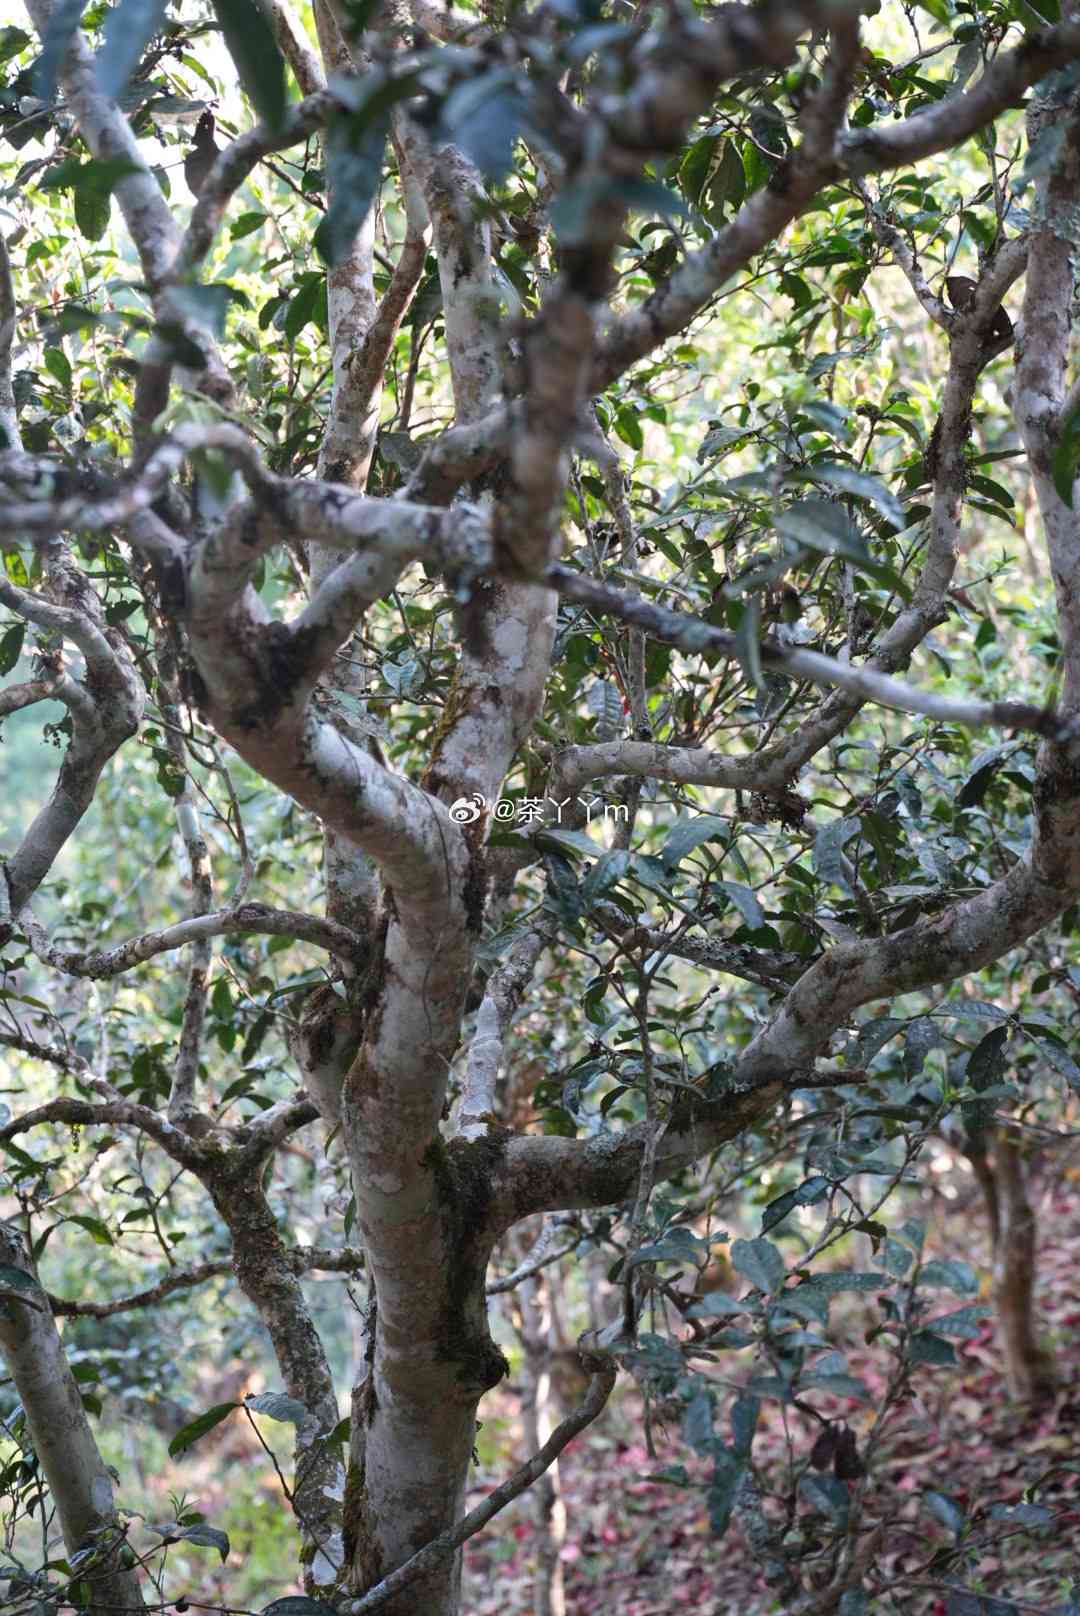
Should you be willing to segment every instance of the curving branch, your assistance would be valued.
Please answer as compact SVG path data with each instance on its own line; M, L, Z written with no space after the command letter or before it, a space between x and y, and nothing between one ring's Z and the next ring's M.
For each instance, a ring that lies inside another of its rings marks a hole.
M103 768L119 747L137 731L146 694L119 635L106 625L99 600L84 576L69 563L56 541L46 549L46 584L52 600L0 579L0 603L39 628L72 641L83 655L86 675L80 683L58 668L51 693L68 706L72 731L49 802L41 808L5 868L6 891L0 893L0 928L10 930L10 917L18 915L49 872L60 851L91 804Z
M932 106L896 123L884 120L868 128L848 131L841 140L840 160L845 172L856 177L914 162L966 140L1008 108L1021 105L1025 91L1053 71L1080 56L1080 21L1071 17L1059 24L1032 33L1014 50L998 55L971 89L944 97Z
M576 796L589 781L617 776L662 780L683 785L693 784L746 791L769 791L784 788L791 773L766 753L732 759L705 747L681 747L634 740L617 740L586 745L573 745L556 754L551 769L547 795L557 803Z
M486 1285L486 1294L490 1296L508 1293L533 1276L572 1253L580 1243L581 1236L572 1219L554 1216L545 1220L539 1234L523 1261L508 1274ZM564 1237L568 1229L573 1231L574 1238L568 1242Z
M496 1085L504 1051L505 1040L514 1016L531 982L539 957L553 935L550 928L537 927L515 941L506 957L489 977L477 1015L466 1064L462 1095L455 1133L466 1139L482 1137L489 1132L496 1118Z
M0 721L13 713L44 700L64 699L58 692L62 681L54 677L42 677L23 682L0 691Z
M838 687L861 700L969 727L991 727L1028 731L1066 743L1080 734L1080 726L1071 716L1060 716L1052 709L1019 702L988 702L942 697L920 690L872 667L847 664L818 652L787 646L768 638L760 644L762 664L821 685ZM548 568L546 575L564 597L643 627L653 638L676 646L690 655L714 648L734 658L737 654L734 635L583 574L559 563Z
M819 90L810 101L803 122L803 143L763 188L757 191L703 249L686 257L680 267L643 302L616 320L598 349L589 385L593 394L600 393L632 365L670 337L684 330L724 283L797 218L820 189L836 175L839 136L858 52L857 28L842 16L830 19L836 41Z
M118 1099L92 1102L61 1096L0 1125L0 1141L11 1139L47 1123L63 1123L70 1126L104 1126L125 1125L137 1128L153 1139L179 1164L197 1173L203 1168L205 1153L198 1142L149 1107L136 1102Z
M94 979L115 977L158 955L205 941L214 937L238 934L286 936L314 944L344 960L351 961L362 951L363 941L342 925L321 917L300 912L274 909L256 902L245 902L239 906L193 916L167 927L151 931L105 950L72 950L53 944L33 919L24 912L20 918L36 957L70 975Z

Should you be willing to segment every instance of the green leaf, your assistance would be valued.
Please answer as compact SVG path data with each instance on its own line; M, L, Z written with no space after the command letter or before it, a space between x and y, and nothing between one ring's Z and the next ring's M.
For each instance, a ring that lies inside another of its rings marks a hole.
M1004 1072L1004 1053L1008 1038L1008 1027L1000 1026L992 1029L982 1038L969 1055L965 1071L966 1082L974 1089L983 1089L998 1081Z
M143 50L160 26L167 7L167 0L119 0L106 15L103 33L103 44L96 63L98 85L104 95L115 99L126 86L139 63Z
M559 854L545 852L541 857L548 879L548 893L557 913L568 927L575 928L583 912L581 893L570 862Z
M70 390L72 375L71 364L63 350L55 346L44 349L43 360L44 367L65 390Z
M830 1187L830 1181L820 1175L813 1175L795 1190L782 1195L766 1205L762 1213L761 1229L763 1233L779 1224L798 1206L815 1204L828 1194Z
M685 195L692 204L699 205L702 192L711 172L718 141L717 136L707 135L694 142L683 160L679 170L679 180Z
M269 217L267 213L260 211L249 211L240 215L233 223L230 228L230 239L236 241L250 234L260 227Z
M300 1426L311 1417L310 1412L301 1401L284 1393L266 1392L261 1394L245 1396L244 1403L246 1408L265 1415L277 1421Z
M705 842L728 834L728 826L725 820L709 815L699 815L692 818L682 818L677 821L667 836L660 854L663 863L669 870L674 868L690 853Z
M924 1495L924 1500L928 1508L940 1523L956 1536L961 1533L966 1523L966 1514L949 1495L935 1490L928 1490Z
M845 492L869 500L895 529L900 530L906 526L907 520L901 501L876 477L843 463L827 463L813 466L806 476L815 481L822 481Z
M1051 1037L1032 1036L1032 1040L1043 1053L1057 1072L1066 1078L1071 1087L1080 1090L1080 1067L1061 1044Z
M718 163L703 200L707 217L714 223L723 217L724 209L736 210L742 203L746 193L746 172L736 144L731 140L726 140Z
M687 1308L687 1317L691 1318L728 1316L753 1311L753 1305L748 1299L738 1300L721 1291L713 1291L707 1293L704 1297Z
M981 1334L981 1325L987 1318L992 1316L993 1309L983 1304L974 1304L956 1310L928 1321L927 1328L940 1336L968 1340L977 1339Z
M300 332L309 321L314 319L322 288L322 281L317 278L309 278L290 301L283 325L284 334L291 341L295 341Z
M279 1598L265 1606L260 1616L335 1616L334 1608L321 1601L300 1595L292 1595Z
M0 66L5 64L31 44L31 36L20 28L12 26L0 29Z
M385 84L358 106L332 118L325 137L326 167L330 205L314 236L314 245L323 259L331 268L348 256L357 234L378 194L382 179L383 157L390 126L390 105Z
M204 1523L198 1522L191 1525L182 1525L174 1523L152 1528L168 1539L184 1540L198 1545L217 1548L224 1564L230 1551L230 1543L227 1533Z
M74 194L74 208L76 224L81 234L91 241L100 240L109 225L112 192L118 181L141 170L139 165L122 158L92 159L84 163L70 158L46 171L38 182L39 190L70 189Z
M1068 508L1073 508L1073 486L1080 463L1080 406L1076 406L1068 415L1063 423L1051 464L1052 479L1057 493Z
M910 591L894 569L874 558L843 507L825 500L807 499L792 505L776 519L777 530L786 538L797 544L841 559L877 578L907 601Z
M19 622L8 628L0 638L0 676L8 674L16 665L21 654L26 630L26 623Z
M970 1263L958 1258L943 1258L933 1260L924 1265L919 1274L919 1284L932 1287L945 1288L962 1295L972 1295L978 1292L978 1275Z
M241 1405L235 1402L227 1402L212 1407L181 1428L170 1441L168 1449L170 1457L177 1457L189 1449L194 1443L224 1420Z
M859 1378L843 1373L823 1373L805 1373L800 1380L800 1387L819 1389L838 1396L849 1397L860 1401L869 1402L874 1401L865 1383Z
M33 1277L23 1269L14 1266L2 1265L0 1269L0 1295L5 1294L39 1298L42 1294L41 1287Z
M630 863L631 854L623 850L613 850L603 854L587 875L581 890L582 903L585 910L589 910L599 897L623 878Z
M453 89L443 104L440 121L444 138L458 147L488 179L501 180L511 169L514 143L525 127L527 103L514 83L514 76L507 67L499 66L490 71L468 77Z
M761 657L760 634L761 609L759 596L753 595L746 600L735 633L735 652L744 674L753 688L760 689L765 684Z
M786 1264L778 1247L769 1240L759 1238L751 1241L738 1240L731 1246L731 1259L733 1266L757 1288L767 1294L774 1294L780 1290L786 1276Z
M837 886L847 893L851 893L843 849L845 845L860 829L860 821L853 817L845 817L831 821L819 829L816 835L812 858L814 869L819 878Z
M274 36L272 25L259 0L213 0L213 5L229 52L236 66L241 83L259 116L271 130L279 130L284 123L287 109L285 65Z
M932 1369L949 1369L956 1364L956 1356L949 1341L943 1340L943 1336L935 1335L928 1330L918 1330L910 1341L910 1358L913 1364L925 1364Z
M234 1006L233 997L228 977L220 974L216 979L211 995L211 1007L215 1016L222 1020L230 1020L234 1012Z
M748 887L732 881L721 881L716 884L729 898L738 910L746 925L755 929L765 924L765 918L755 895Z
M84 1214L71 1214L61 1221L76 1224L90 1234L95 1243L106 1246L112 1246L114 1242L107 1226L103 1221L95 1217Z
M172 302L179 312L192 323L218 337L223 334L226 316L229 306L235 299L234 289L226 284L190 283L173 287L170 294Z
M928 1054L940 1046L942 1041L940 1033L933 1020L927 1017L918 1017L909 1023L905 1031L904 1064L905 1074L910 1077L918 1076L922 1071Z
M722 1536L730 1523L736 1489L744 1468L730 1451L725 1448L717 1448L714 1453L714 1470L706 1494L711 1529L717 1537Z
M841 1528L847 1524L850 1505L849 1492L846 1484L829 1475L806 1474L801 1478L800 1491L814 1510L832 1521L834 1525Z

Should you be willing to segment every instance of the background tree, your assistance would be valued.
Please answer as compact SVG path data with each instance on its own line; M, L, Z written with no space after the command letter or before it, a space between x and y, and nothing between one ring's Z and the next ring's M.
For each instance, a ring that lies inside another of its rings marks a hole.
M735 1511L785 1609L859 1611L874 1562L866 1473L885 1421L920 1364L945 1362L979 1309L927 1319L934 1284L970 1291L970 1270L933 1271L916 1225L881 1220L887 1197L954 1114L971 1136L1022 1099L1007 1062L1080 1079L1063 1022L1026 1011L1026 963L1040 951L1066 1014L1078 846L1077 406L1067 378L1080 158L1076 19L1046 20L1024 2L869 16L844 3L642 10L547 4L503 16L318 2L310 20L245 0L80 8L29 0L32 31L6 29L3 119L12 145L0 309L5 716L51 701L60 769L4 860L5 1045L60 1074L55 1093L3 1123L12 1198L0 1343L63 1528L78 1599L109 1607L139 1598L125 1527L36 1276L71 1144L46 1157L32 1129L91 1130L93 1166L61 1195L91 1192L115 1152L161 1267L141 1304L230 1270L272 1342L284 1389L245 1406L296 1425L293 1504L307 1594L349 1610L456 1612L462 1542L600 1410L623 1361L654 1398L681 1398L718 1531ZM616 1305L589 1338L584 1401L479 1513L464 1514L479 1402L507 1370L489 1325L492 1256L527 1282L567 1225L543 1225L532 1265L513 1243L526 1220L597 1211L574 1229L613 1251ZM725 1144L745 1172L763 1134L800 1169L731 1258L747 1296L707 1289ZM827 1337L830 1297L845 1287L882 1296L880 1338L896 1365L864 1455L832 1402L863 1394ZM301 1275L363 1269L366 1301L347 1428ZM751 1447L763 1397L818 1423L817 1479L798 1473L776 1511L755 1480ZM987 468L1012 461L1031 505L1025 587L990 536L1016 499ZM717 1386L692 1364L746 1347L756 1362L720 1436ZM101 900L66 888L77 831L108 826ZM315 1185L329 1186L342 1241L286 1239L281 1201L304 1228ZM857 1230L878 1264L842 1279L813 1266ZM809 1206L821 1225L788 1270L785 1220ZM231 1398L174 1437L179 1453L238 1406ZM59 1219L112 1242L108 1223L88 1209ZM196 1227L209 1248L183 1269L173 1248ZM209 1531L178 1508L166 1539ZM198 199L170 201L181 166Z

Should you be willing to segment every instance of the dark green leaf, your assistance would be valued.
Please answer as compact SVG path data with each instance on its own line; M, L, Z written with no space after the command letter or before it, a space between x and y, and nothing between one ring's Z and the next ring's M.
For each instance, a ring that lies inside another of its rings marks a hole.
M731 1248L731 1260L734 1267L756 1287L767 1294L774 1294L780 1290L786 1276L786 1265L778 1247L769 1240L759 1238L751 1241L737 1240Z
M29 1273L18 1267L3 1265L0 1269L0 1295L6 1294L40 1297L42 1293L40 1285Z
M828 1518L835 1525L842 1528L847 1522L850 1504L848 1488L846 1484L829 1475L805 1474L800 1483L800 1492L814 1510Z
M26 629L25 623L19 622L8 628L0 638L0 676L8 674L16 665L22 650Z
M236 66L242 86L260 117L272 131L280 129L285 119L287 108L285 65L275 39L270 19L258 0L212 0L229 52Z
M920 1271L919 1280L920 1285L949 1289L960 1295L975 1295L978 1290L978 1275L970 1263L958 1258L943 1258L927 1262Z
M756 929L766 922L755 895L749 888L732 881L719 881L716 885L728 896L747 925Z
M927 1327L937 1335L967 1340L978 1339L982 1332L981 1327L984 1321L992 1315L992 1308L983 1304L974 1304L940 1316L929 1321Z
M230 1544L228 1536L224 1531L203 1523L197 1523L189 1526L176 1526L171 1529L170 1535L197 1545L217 1548L224 1564L230 1551Z
M9 26L0 29L0 65L4 65L31 44L31 36L19 27Z
M846 860L843 850L844 846L860 829L859 819L852 817L844 817L832 821L820 828L816 834L813 855L814 869L819 878L838 886L847 893L851 892Z
M736 1489L743 1468L734 1455L725 1448L716 1448L714 1455L714 1468L707 1492L707 1501L711 1529L716 1536L722 1536L730 1523Z
M955 1365L956 1359L954 1350L949 1342L925 1330L912 1335L909 1348L911 1364L942 1367Z
M314 235L315 247L331 268L347 256L380 188L383 156L389 129L389 116L382 116L373 123L359 122L355 114L334 119L327 133L327 170L332 188L332 203Z
M69 390L71 385L72 371L70 362L62 349L54 347L45 348L43 355L43 363L46 369L65 390Z
M212 1407L180 1429L170 1441L168 1451L171 1457L176 1457L183 1453L204 1435L219 1424L241 1405L235 1402L227 1402Z
M934 1490L929 1490L923 1495L927 1507L940 1523L956 1536L962 1531L966 1522L966 1515L957 1503L947 1494Z
M911 592L892 568L872 556L864 540L841 505L823 500L809 499L797 502L776 518L776 529L786 538L797 544L825 554L842 558L857 568L870 574L907 599Z
M1071 509L1073 505L1073 486L1080 463L1080 407L1076 407L1068 415L1063 423L1053 455L1051 468L1054 485L1059 497Z
M690 853L707 841L728 834L728 826L724 820L708 815L699 815L692 818L678 819L668 835L661 851L661 858L665 866L672 870Z
M630 863L630 854L622 850L613 850L603 854L587 875L581 889L582 904L586 911L590 909L599 897L622 879Z
M1065 1048L1052 1037L1041 1037L1035 1036L1032 1040L1043 1053L1057 1072L1066 1078L1071 1087L1080 1090L1080 1065L1070 1056Z
M300 1595L292 1595L279 1598L265 1606L260 1616L335 1616L334 1608L321 1601Z
M908 1024L905 1034L904 1061L905 1074L911 1077L919 1075L922 1071L927 1055L941 1044L941 1036L934 1022L929 1017L919 1017Z
M907 520L902 504L880 479L841 462L830 462L814 465L806 475L816 481L822 481L845 492L867 500L874 505L892 526L898 530L906 526Z
M307 323L315 318L317 308L323 288L323 282L315 277L306 281L290 302L285 318L283 329L286 337L293 342Z
M514 143L524 127L526 102L514 84L513 75L505 68L499 67L489 72L470 77L457 86L446 99L441 112L441 124L444 138L458 146L487 178L501 180L511 168Z
M170 295L174 305L184 317L190 320L197 326L219 337L223 334L226 315L234 296L234 290L226 284L213 284L189 283L172 288Z
M735 651L741 667L749 683L755 688L763 688L764 678L761 656L760 635L761 610L759 597L752 595L746 601L735 632Z

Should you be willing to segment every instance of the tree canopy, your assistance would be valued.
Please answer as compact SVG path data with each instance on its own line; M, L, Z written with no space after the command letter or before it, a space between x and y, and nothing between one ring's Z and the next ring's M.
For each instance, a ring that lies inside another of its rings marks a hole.
M9 793L0 897L0 1042L9 1057L0 1232L0 1348L20 1406L10 1413L11 1599L138 1609L184 1600L134 1530L86 1378L55 1321L133 1315L146 1360L130 1384L158 1392L166 1303L225 1282L270 1339L281 1391L224 1397L171 1431L177 1458L239 1409L294 1426L299 1595L278 1616L460 1611L461 1543L540 1476L629 1371L652 1402L676 1402L715 1532L741 1530L785 1612L914 1609L875 1569L874 1454L914 1375L946 1370L989 1311L964 1253L934 1258L903 1194L943 1140L984 1185L997 1251L993 1294L1015 1396L1038 1397L1053 1374L1031 1318L1033 1227L1024 1187L1026 1143L1068 1126L1080 968L1070 962L1080 894L1080 381L1070 374L1080 183L1080 20L1021 0L761 0L752 6L581 0L445 7L418 0L126 0L27 0L27 24L0 29L0 127L0 705ZM464 1507L482 1400L508 1373L496 1301L570 1259L607 1307L584 1338L582 1401L477 1510ZM889 1366L878 1405L847 1361L829 1304L849 1292L878 1309L871 1339ZM763 1403L803 1421L784 1486L767 1486L753 1453ZM67 1558L28 1571L16 1525L46 1485ZM704 1283L740 1194L761 1225L730 1243L732 1290ZM178 1507L156 1540L230 1549L219 1528ZM343 1420L332 1360L354 1315L351 1411ZM956 1555L950 1612L987 1610ZM333 1304L313 1305L312 1274L341 1275Z

